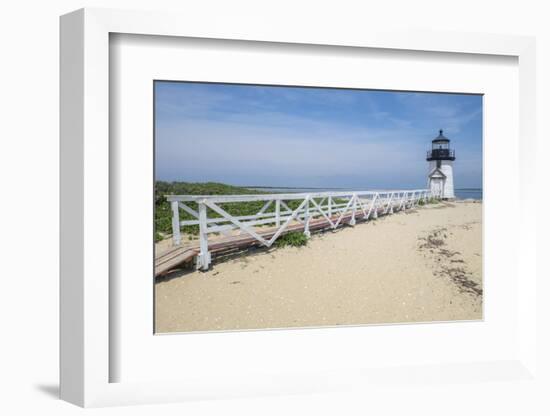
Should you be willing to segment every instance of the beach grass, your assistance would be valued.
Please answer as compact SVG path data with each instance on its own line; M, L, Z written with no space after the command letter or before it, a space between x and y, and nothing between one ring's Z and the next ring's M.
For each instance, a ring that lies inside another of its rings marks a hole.
M290 232L279 237L275 242L275 246L279 248L290 246L291 247L301 247L307 245L308 237L302 232Z

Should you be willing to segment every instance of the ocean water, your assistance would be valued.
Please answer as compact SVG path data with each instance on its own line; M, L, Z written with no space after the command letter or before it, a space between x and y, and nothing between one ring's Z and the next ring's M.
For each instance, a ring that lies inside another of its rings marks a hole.
M343 188L324 188L290 187L256 187L252 186L246 188L260 191L278 193L293 193L314 192L337 191L360 190L364 190L366 189ZM455 190L455 195L457 199L466 199L483 200L483 190L480 188L459 188Z
M463 189L455 189L455 196L459 199L467 199L482 200L483 198L483 190L479 188L465 188Z

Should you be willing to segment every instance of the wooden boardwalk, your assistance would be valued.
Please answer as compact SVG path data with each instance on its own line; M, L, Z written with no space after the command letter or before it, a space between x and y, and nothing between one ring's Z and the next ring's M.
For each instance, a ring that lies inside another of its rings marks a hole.
M155 254L155 276L160 276L184 263L194 260L197 268L203 270L208 270L213 255L218 256L255 246L271 247L280 236L292 232L302 232L309 237L311 231L334 229L346 224L354 226L357 221L367 221L372 218L413 207L433 197L431 191L424 189L410 190L362 191L346 191L302 193L234 195L167 195L166 199L172 204L172 247ZM262 202L263 206L255 214L239 215L232 215L227 210L232 203ZM198 242L182 243L181 226L198 226ZM180 212L184 212L193 219L180 220ZM219 238L220 233L226 236ZM288 205L293 201L292 208Z
M176 246L155 255L155 277L160 277L186 263L193 261L200 251L199 243L197 242L189 246ZM258 240L249 235L238 235L223 238L209 243L209 251L215 255L219 255L239 249L242 250L254 246L263 246ZM325 218L321 218L311 219L309 223L309 230L314 231L330 230L331 226ZM277 232L277 227L261 227L254 230L265 239L269 239ZM304 231L304 225L299 223L288 226L282 234L298 231ZM341 218L341 224L349 224L352 218L351 213ZM355 219L358 220L366 219L364 213L356 213ZM385 209L381 207L377 209L377 215L385 215ZM330 220L336 221L340 215L333 215Z

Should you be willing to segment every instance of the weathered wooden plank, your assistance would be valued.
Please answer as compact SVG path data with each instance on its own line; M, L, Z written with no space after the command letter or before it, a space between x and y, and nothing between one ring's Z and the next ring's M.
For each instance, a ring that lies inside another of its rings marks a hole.
M158 277L182 264L191 260L201 252L198 247L175 247L158 255L155 261L155 276ZM235 236L230 238L212 242L209 243L209 251L213 253L217 253L227 249L243 247L254 245L259 243L256 239L250 236ZM330 229L325 219L322 218L318 219L312 219L309 224L310 230L316 230L325 228ZM294 231L300 231L304 230L304 226L300 224L289 225L281 234L285 234ZM278 231L273 228L268 230L258 232L264 239L272 238ZM348 215L341 219L341 223L348 223L352 215Z
M165 260L160 263L155 262L155 277L158 277L175 268L183 263L187 262L191 260L198 255L198 248L179 248L179 252L175 255Z

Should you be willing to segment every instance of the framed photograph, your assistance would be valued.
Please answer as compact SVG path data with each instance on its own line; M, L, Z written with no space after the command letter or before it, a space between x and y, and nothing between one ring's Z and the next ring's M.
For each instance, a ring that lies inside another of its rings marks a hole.
M307 327L468 320L482 320L482 95L352 89L194 82L154 81L155 226L155 333ZM444 125L454 137L452 143L441 128L429 137L430 125Z
M202 26L188 17L169 14L86 9L61 17L61 397L83 407L231 397L365 390L386 394L389 385L397 391L417 382L429 389L459 382L498 397L497 385L515 388L536 385L535 218L523 214L534 201L533 156L535 104L535 50L532 38L500 35L365 31L358 35L284 31L273 26L234 33L230 25Z

